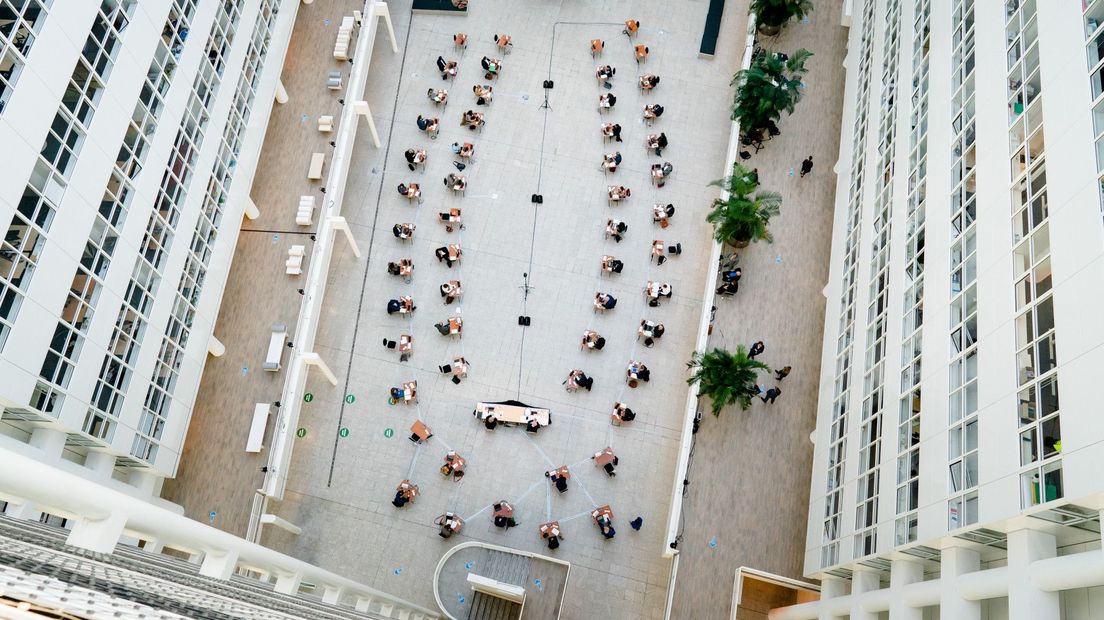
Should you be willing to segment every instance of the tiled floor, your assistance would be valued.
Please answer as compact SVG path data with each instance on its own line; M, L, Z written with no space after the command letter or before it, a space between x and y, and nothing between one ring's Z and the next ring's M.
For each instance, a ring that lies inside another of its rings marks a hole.
M815 424L825 299L821 292L827 280L836 179L832 169L837 158L844 78L841 62L845 52L847 29L840 27L840 6L819 4L809 23L793 23L770 46L789 53L802 46L813 52L803 98L793 116L779 122L782 133L746 164L759 170L762 189L781 192L783 200L782 214L771 222L774 244L757 244L742 252L743 275L737 296L719 299L711 346L731 349L763 339L767 350L758 358L776 368L791 364L794 371L781 383L783 393L773 405L756 401L751 410L727 409L717 420L707 413L697 436L688 478L691 482L684 503L684 525L672 618L728 618L734 572L740 565L801 579L805 546L812 450L809 435ZM801 160L813 154L814 172L803 179L797 175ZM767 387L775 383L764 372L762 379Z
M684 382L707 271L710 232L703 215L717 190L707 184L722 175L728 128L729 81L742 53L745 7L729 3L715 59L696 55L708 2L614 2L553 5L537 0L475 0L467 16L409 15L409 2L390 2L401 53L393 55L380 32L366 94L385 148L376 150L361 127L344 212L366 257L358 260L338 242L317 349L339 376L339 389L312 375L286 498L269 509L303 528L298 538L266 528L265 543L422 605L432 606L432 572L446 547L469 538L555 555L573 563L563 616L660 617L671 564L660 555L686 387ZM756 555L727 554L731 541L696 557L690 548L720 514L742 514L762 546L803 544L809 451L791 438L812 429L816 370L792 359L819 360L820 309L790 317L785 329L749 297L783 308L818 308L826 267L836 134L839 105L821 81L837 70L842 46L814 59L807 100L757 161L765 185L782 190L788 204L775 229L777 244L748 251L741 297L721 303L713 342L722 347L757 335L767 340L767 360L780 356L797 367L772 414L790 422L769 432L747 415L707 420L698 438L676 604L696 618L720 617L728 604L735 561L793 575ZM294 320L300 283L268 270L286 255L287 234L243 232L216 334L228 346L225 358L209 360L178 478L165 493L203 521L216 509L216 526L242 534L264 458L243 452L253 402L277 399L283 374L253 372L266 350L268 323ZM302 5L283 77L292 101L275 109L253 196L263 215L249 230L293 230L294 203L312 188L303 177L310 151L328 149L313 125L316 115L335 113L337 96L324 88L336 22L359 3L350 0ZM469 415L475 402L511 398L552 409L554 424L534 437L508 427L489 433ZM458 117L474 104L470 86L481 80L479 58L494 54L493 33L513 34L516 46L508 56L481 134L461 129ZM602 144L594 68L598 61L615 65L617 105L607 117L624 125L624 144ZM652 50L644 70L663 76L660 87L645 96L635 88L637 68L619 23L632 16L644 24L638 39ZM454 196L440 184L453 169L449 145L458 139L476 144L466 197ZM746 497L783 483L793 504L785 515L803 535L784 539L776 501L762 511ZM801 184L784 173L812 139L792 129L816 121L818 170ZM771 436L794 455L780 468L755 459L766 443L730 452L749 437ZM503 498L514 501L522 526L505 533L493 527L486 505ZM450 447L468 458L468 475L459 484L444 480L436 470ZM613 505L619 536L605 542L586 512L605 502ZM448 509L469 519L462 534L444 543L431 520ZM652 349L636 344L636 326L644 316L665 323L668 334ZM649 278L672 283L675 295L658 308L647 308L640 290ZM535 532L539 522L559 518L566 537L559 551L547 552ZM405 477L421 485L422 497L402 511L389 505L395 484ZM564 463L574 466L571 490L562 496L551 491L542 471ZM659 267L647 259L653 238L683 243L684 253ZM649 364L654 380L634 390L624 387L624 367L631 357ZM417 378L418 406L387 405L387 388ZM616 479L594 468L589 455L609 444L622 458ZM570 368L582 368L596 380L593 392L565 393L561 383ZM472 364L470 378L454 386L436 368L461 354ZM385 314L386 299L409 293L420 307L410 321ZM465 320L463 340L440 337L432 325L459 309ZM434 247L461 242L465 260L451 271L433 259ZM624 400L640 414L633 424L611 428L607 414L615 400ZM412 333L416 353L405 363L379 342ZM461 279L465 293L458 305L443 306L436 287L448 279ZM411 256L417 267L410 285L386 274L386 263ZM462 207L466 229L449 234L435 221L437 212ZM662 234L651 222L651 205L674 202L677 216ZM416 115L440 114L441 137L431 142L415 129ZM429 149L428 171L408 172L402 153L410 146ZM580 352L578 339L588 327L602 332L609 344L600 352ZM666 188L652 188L649 165L666 160L677 168ZM461 61L456 83L441 81L433 64L438 54ZM665 131L672 142L661 159L644 152L645 134ZM394 191L402 181L421 182L426 202L415 208ZM620 245L602 238L607 216L627 221L629 233ZM405 438L417 417L436 431L428 445L416 447ZM635 194L622 206L607 207L604 188L611 183L628 185ZM618 297L618 308L600 317L592 312L591 298L600 289ZM620 148L626 162L610 179L598 169L602 154ZM645 102L662 102L668 112L649 130L639 119ZM764 470L777 477L746 490L731 472ZM614 254L627 264L620 276L599 277L601 255ZM448 108L436 112L424 96L427 87L449 88ZM402 244L389 233L394 222L417 223L414 243ZM452 33L463 30L472 38L463 56L452 50ZM587 42L597 36L607 41L604 58L591 59ZM794 32L821 32L828 12ZM546 112L541 84L549 75L555 82ZM626 522L640 514L646 525L637 533ZM533 319L526 329L516 324L523 313ZM533 192L545 197L539 208L529 202Z

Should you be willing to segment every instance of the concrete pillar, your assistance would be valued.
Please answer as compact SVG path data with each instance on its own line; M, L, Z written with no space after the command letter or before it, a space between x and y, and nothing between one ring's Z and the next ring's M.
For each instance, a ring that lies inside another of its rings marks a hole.
M357 101L353 103L355 113L363 116L368 124L369 130L374 144L376 148L380 148L381 144L378 132L375 125L368 103L365 101Z
M123 534L127 519L124 513L117 511L102 519L82 519L74 525L66 541L67 544L83 548L92 551L102 553L111 553L115 548Z
M258 208L254 202L250 197L247 197L244 212L245 216L250 220L254 220L258 218L260 214L260 212Z
M1009 620L1060 620L1059 593L1042 591L1032 584L1029 573L1031 562L1056 557L1056 539L1052 534L1030 529L1021 529L1008 533L1008 551L1009 589L1008 602Z
M270 524L285 530L295 535L299 535L302 531L301 528L288 521L273 514L266 513L261 515L260 522L262 524Z
M226 350L224 344L212 334L209 338L208 343L208 353L215 357L222 357L225 353Z
M890 585L893 595L890 604L889 616L895 620L923 620L923 608L911 607L905 604L902 594L902 590L906 586L923 580L923 567L922 563L906 560L894 560L891 566Z
M862 605L863 594L880 590L880 572L871 569L859 568L852 573L852 605L849 620L878 620L878 613L865 611Z
M336 230L344 232L346 238L356 258L361 258L361 253L349 226L345 218L340 216L331 216L329 219L332 227Z
M41 427L33 429L29 444L41 450L45 455L54 459L59 459L64 448L67 436L64 432L56 429Z
M340 587L328 586L324 586L324 591L321 602L332 605L338 605L344 592L344 589Z
M276 85L275 98L276 102L282 104L286 104L289 98L288 94L282 82L282 80L278 80ZM305 0L303 1L307 4L311 3Z
M221 580L228 580L233 573L236 567L239 555L237 551L224 551L215 550L207 552L204 556L199 572L201 576L210 577Z
M943 586L941 590L940 605L940 616L944 618L953 618L957 620L981 620L981 608L980 601L965 600L959 592L955 582L962 575L980 570L980 555L976 550L962 546L948 546L941 551L940 570L940 575Z
M148 470L132 470L129 476L128 483L132 486L141 490L146 494L152 496L159 496L164 478L155 474Z
M25 501L17 504L13 502L9 501L4 513L7 516L17 519L38 521L41 517L42 513L37 509L37 505L30 501Z
M164 547L163 543L157 539L147 539L144 540L141 548L145 551L150 553L157 554L163 553Z
M822 601L847 595L847 582L843 579L835 577L826 577L821 583L821 591L820 593ZM818 617L818 620L838 620L839 616L829 614L825 607L821 606L822 610Z
M397 53L398 51L397 41L389 13L388 6L385 2L375 2L375 14L384 20L391 44L393 53Z
M97 451L89 451L86 456L84 466L88 469L93 471L107 478L111 478L116 462L116 457L105 452Z
M338 382L337 378L327 365L317 353L302 353L300 357L305 365L317 367L324 375L333 386L337 386Z
M365 596L361 595L356 597L355 610L359 612L368 612L374 600L371 596Z
M300 587L303 576L299 573L285 574L280 574L274 587L275 592L288 595L296 595Z

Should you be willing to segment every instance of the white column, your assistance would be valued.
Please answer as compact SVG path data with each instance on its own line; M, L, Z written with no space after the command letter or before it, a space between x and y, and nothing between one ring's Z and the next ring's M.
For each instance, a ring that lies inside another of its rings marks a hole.
M46 455L54 459L60 458L63 449L64 449L67 435L62 431L55 429L43 427L38 427L33 430L29 443L40 450Z
M236 567L239 555L237 551L208 551L204 556L199 572L201 576L210 577L221 580L229 580Z
M251 220L254 220L258 218L260 214L260 212L254 201L250 197L246 197L246 202L244 210L244 213L247 218Z
M116 462L116 457L105 452L97 451L89 451L86 456L84 466L89 469L110 479Z
M870 569L858 568L852 574L852 592L851 601L852 605L849 620L877 620L878 616L877 612L868 612L863 609L862 603L864 594L880 590L880 572Z
M282 80L278 80L276 84L275 99L277 103L284 104L289 100L288 94L282 82ZM304 0L306 4L311 3Z
M337 378L327 365L317 353L302 353L301 356L302 362L307 366L316 366L333 386L337 386L338 382Z
M208 345L208 353L215 357L221 357L224 355L226 350L224 344L212 334L209 338Z
M964 599L958 589L956 582L961 575L975 572L980 569L980 555L976 550L962 546L948 546L941 551L940 570L941 583L940 614L941 618L951 618L965 620L981 620L981 608L980 601Z
M357 596L355 606L355 610L359 612L366 612L370 611L370 607L374 600L371 596Z
M75 524L66 540L67 544L102 553L112 553L123 534L127 519L125 513L116 510L106 517L101 519L82 519Z
M922 620L923 614L923 608L911 607L906 604L902 595L904 587L923 580L923 567L922 563L906 560L894 560L891 565L890 582L890 587L893 594L890 604L889 616L895 620Z
M303 576L299 573L293 573L289 574L285 573L278 576L277 581L274 587L275 592L288 595L297 595Z
M324 592L322 598L322 602L327 604L334 605L338 605L344 592L344 588L332 586L326 585L328 586L324 586Z
M132 470L127 483L141 490L145 493L152 496L159 495L164 478L147 470Z
M388 33L393 53L398 53L397 41L389 13L388 6L385 2L375 2L375 14L384 20Z
M376 148L380 148L381 144L379 136L373 119L371 113L369 105L366 101L357 101L353 103L355 113L356 113L364 117L368 124L369 130L374 144Z
M164 546L160 540L156 539L145 539L142 549L150 553L159 554L163 552Z
M36 521L40 519L42 514L38 509L36 504L29 500L25 500L20 503L9 502L3 514L16 519L31 520Z
M835 577L826 577L821 583L821 601L840 597L847 594L847 584L845 580ZM840 617L830 614L827 610L827 606L822 604L818 620L836 620Z
M344 232L346 238L356 258L361 258L361 253L349 226L345 218L341 216L331 216L329 219L332 227L336 230Z
M1008 533L1008 549L1009 589L1008 600L1009 620L1060 620L1059 593L1042 591L1032 584L1030 577L1030 565L1034 561L1056 557L1056 540L1052 534L1028 529L1021 529Z

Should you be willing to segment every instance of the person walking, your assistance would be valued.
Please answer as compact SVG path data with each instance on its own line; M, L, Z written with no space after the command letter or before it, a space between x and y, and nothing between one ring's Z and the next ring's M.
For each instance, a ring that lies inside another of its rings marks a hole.
M775 369L775 376L777 381L781 381L789 375L792 369L793 368L788 365L780 369Z
M808 158L802 161L800 169L800 176L803 177L810 173L813 167L813 157L811 154Z
M643 524L643 518L639 516L630 522L630 525L634 530L639 531Z
M769 388L761 398L764 403L769 401L772 405L775 400L781 393L781 389L776 386L776 387Z
M761 341L757 341L751 346L747 355L749 359L754 359L765 351L765 344Z

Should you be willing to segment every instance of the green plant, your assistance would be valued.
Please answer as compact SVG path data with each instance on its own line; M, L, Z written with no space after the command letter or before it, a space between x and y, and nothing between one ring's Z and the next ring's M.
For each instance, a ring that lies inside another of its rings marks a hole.
M721 349L696 353L686 366L694 371L691 377L687 379L688 384L698 384L700 394L710 397L713 416L718 416L723 408L732 404L738 404L742 410L747 410L751 404L751 398L756 395L757 371L770 369L766 364L748 357L746 348L741 344L734 353Z
M800 49L783 62L775 53L767 52L760 54L746 70L741 70L734 75L731 85L736 87L731 119L740 121L741 131L747 134L766 128L770 121L779 120L783 111L791 115L802 96L801 90L803 78L807 71L805 63L814 54L806 49Z
M792 19L802 19L813 11L813 2L809 0L751 0L750 11L756 15L757 27L776 30L787 24Z
M713 182L711 185L722 187L728 194L727 198L718 198L713 201L710 212L705 219L713 225L715 239L720 242L740 247L754 241L764 240L770 243L773 239L768 226L771 218L779 214L782 201L780 193L765 191L753 194L756 188L755 178L752 173L736 162L730 176Z

